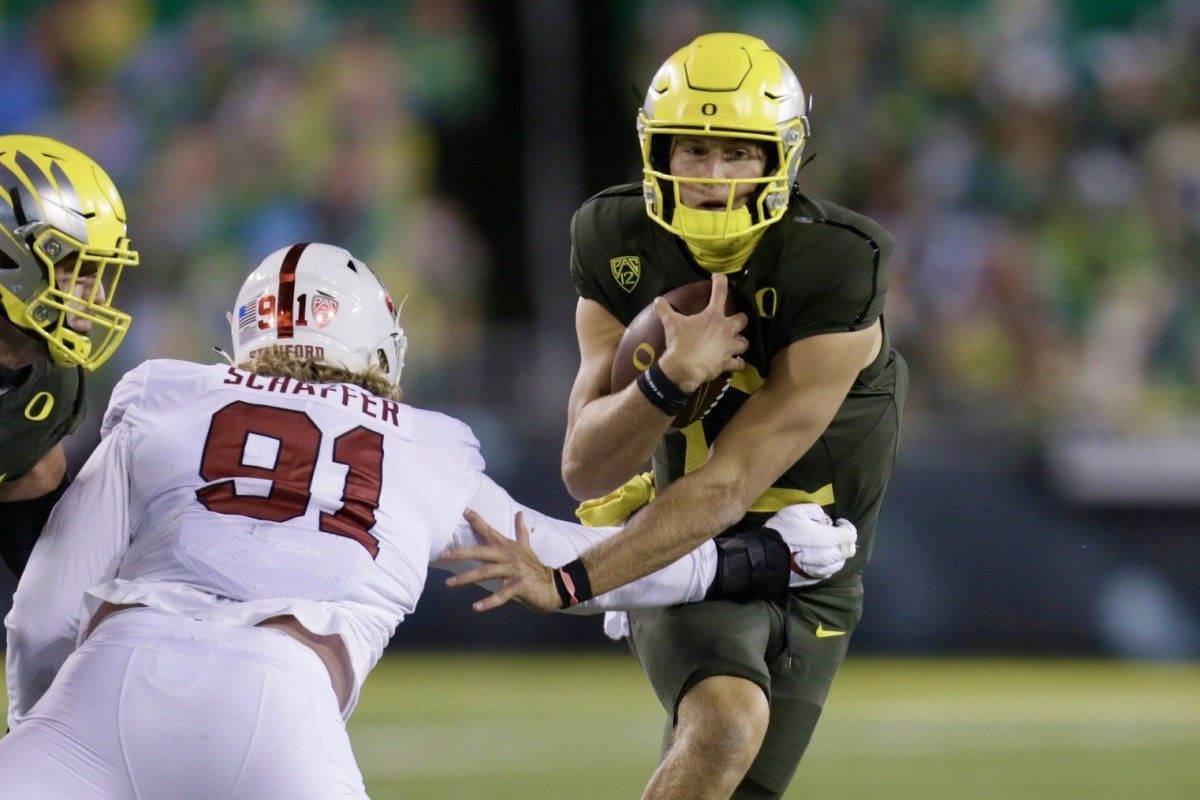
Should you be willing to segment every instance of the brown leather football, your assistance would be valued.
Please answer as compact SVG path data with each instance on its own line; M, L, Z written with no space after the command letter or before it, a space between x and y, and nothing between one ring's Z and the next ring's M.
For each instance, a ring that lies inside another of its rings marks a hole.
M613 362L610 380L612 394L620 391L652 365L665 349L665 331L651 303L641 310L628 326L617 348ZM731 379L731 374L727 372L699 387L689 398L685 406L676 416L672 427L681 428L703 418L725 392ZM687 315L698 313L706 307L711 295L711 281L703 280L678 287L662 295L677 312ZM726 301L726 315L732 315L736 312L731 292Z

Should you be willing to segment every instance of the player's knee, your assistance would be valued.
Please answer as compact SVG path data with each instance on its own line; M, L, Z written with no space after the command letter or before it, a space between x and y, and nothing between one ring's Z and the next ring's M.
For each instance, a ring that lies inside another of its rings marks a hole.
M690 689L680 703L676 731L676 741L691 749L704 752L706 757L747 767L756 755L765 735L769 718L769 706L762 689L749 680L728 676L717 676L700 682Z

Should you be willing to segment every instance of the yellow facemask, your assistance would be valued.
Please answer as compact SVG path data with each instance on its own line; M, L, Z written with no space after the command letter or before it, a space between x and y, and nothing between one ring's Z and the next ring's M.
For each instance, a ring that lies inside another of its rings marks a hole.
M96 369L117 350L128 330L132 317L113 303L123 268L139 265L139 255L126 236L126 214L118 190L106 173L88 156L63 143L40 136L11 134L0 136L0 252L9 264L0 273L0 312L11 323L43 341L54 364Z
M749 209L745 207L722 212L695 209L677 204L672 219L672 226L677 229L697 263L711 273L729 273L741 269L765 232L764 227L754 227Z

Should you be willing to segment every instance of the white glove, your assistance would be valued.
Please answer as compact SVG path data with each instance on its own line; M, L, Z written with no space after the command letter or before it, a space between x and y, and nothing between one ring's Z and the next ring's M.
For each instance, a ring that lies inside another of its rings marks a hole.
M857 530L849 520L839 519L835 524L818 504L809 503L786 506L763 525L779 533L791 551L791 571L789 586L793 588L812 585L837 573L857 550Z

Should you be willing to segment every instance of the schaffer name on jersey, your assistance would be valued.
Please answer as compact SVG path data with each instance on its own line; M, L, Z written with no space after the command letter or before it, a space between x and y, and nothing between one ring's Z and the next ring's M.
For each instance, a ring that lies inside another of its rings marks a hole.
M265 377L230 366L221 385L235 386L266 393L294 396L301 395L335 400L348 408L358 408L365 415L400 428L400 422L398 417L399 403L379 397L351 384L309 384L286 377Z

